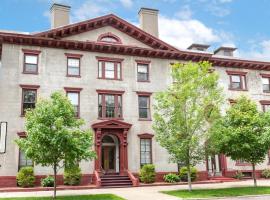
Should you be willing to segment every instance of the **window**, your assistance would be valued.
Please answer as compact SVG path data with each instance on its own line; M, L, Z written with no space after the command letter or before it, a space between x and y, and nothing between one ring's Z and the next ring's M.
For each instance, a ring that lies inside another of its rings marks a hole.
M121 63L117 62L105 61L99 61L98 64L99 69L98 70L98 78L107 79L111 79L120 80L121 78Z
M263 92L268 93L270 93L270 74L261 74L262 78L262 80Z
M41 51L34 50L30 50L22 49L22 50L24 54L24 58L23 73L30 74L37 74L38 72L38 57Z
M67 57L67 76L72 77L80 77L80 63L82 55L80 54L71 54L67 53L65 54Z
M21 150L19 150L19 170L23 167L29 166L33 166L33 164L32 160L26 157L25 153Z
M122 43L120 38L112 33L108 32L109 33L102 34L99 36L97 41L99 42L110 43L116 43L120 44Z
M270 84L269 80L270 80L269 78L262 78L263 88L263 92L270 92Z
M98 117L101 118L122 118L122 93L124 92L119 92L115 93L99 93L98 96Z
M21 115L24 116L26 110L29 109L35 108L35 106L37 98L37 90L39 87L40 86L28 85L20 85L22 88L22 104Z
M151 164L152 162L152 140L148 138L140 138L140 163L141 167L146 164Z
M75 117L79 117L80 115L80 90L81 92L82 88L71 88L65 87L66 93L68 98L73 106L75 114Z
M227 72L230 77L230 84L229 89L234 90L247 90L246 81L246 73L244 72L237 72L227 71Z
M145 63L137 63L137 81L141 82L145 82L149 81L149 64Z
M265 100L261 100L260 102L262 107L263 112L268 112L270 109L270 101Z
M68 76L79 76L80 74L80 59L76 58L68 58Z
M138 96L138 100L139 114L139 119L148 120L152 119L151 118L150 113L150 97L151 93L145 93L137 92Z

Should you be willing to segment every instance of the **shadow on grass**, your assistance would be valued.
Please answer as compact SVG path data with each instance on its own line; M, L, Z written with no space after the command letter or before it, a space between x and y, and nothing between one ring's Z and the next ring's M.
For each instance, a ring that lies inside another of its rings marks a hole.
M71 196L60 196L55 199L59 200L57 199L62 200L124 200L124 199L115 195L109 194L99 194L95 195L89 195ZM0 200L50 200L53 198L49 197L23 197L19 198L0 198Z
M219 197L232 197L250 195L257 195L270 194L270 187L256 187L258 188L250 187L238 187L234 188L230 188L214 189L196 189L191 192L190 192L187 190L182 190L166 191L162 191L162 193L163 193L174 196L184 198L200 198Z

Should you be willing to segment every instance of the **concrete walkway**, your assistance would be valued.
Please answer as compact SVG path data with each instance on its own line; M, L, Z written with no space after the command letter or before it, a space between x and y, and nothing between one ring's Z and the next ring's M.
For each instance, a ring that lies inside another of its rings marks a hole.
M58 195L75 195L98 194L103 194L107 193L114 194L129 200L179 200L179 198L160 193L160 191L164 191L182 189L187 189L187 185L175 185L173 186L161 186L147 187L125 188L103 189L77 190L68 190L58 191ZM206 188L224 188L231 187L252 186L253 182L250 180L246 181L236 182L229 182L214 184L203 184L193 185L193 189ZM51 196L53 191L43 191L41 192L20 192L4 193L0 193L0 198L11 197L23 197L36 196L34 197L41 196ZM245 200L243 199L256 200L263 200L270 199L270 196L263 196L259 198L252 197L246 198L248 197L240 198L223 198L229 200L234 200L238 199ZM259 180L258 183L259 186L270 186L270 181L266 180Z

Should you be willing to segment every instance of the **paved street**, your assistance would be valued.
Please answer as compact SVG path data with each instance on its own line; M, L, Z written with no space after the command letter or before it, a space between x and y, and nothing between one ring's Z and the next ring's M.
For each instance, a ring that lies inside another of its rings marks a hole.
M96 194L100 194L109 193L117 195L129 200L179 200L179 198L160 193L159 191L173 190L180 189L187 189L187 185L178 185L174 186L163 186L147 187L127 188L105 189L100 189L78 190L69 190L59 191L57 195L75 195ZM252 186L253 182L250 180L246 181L238 182L231 182L215 184L202 184L194 185L193 188L218 188L235 187L248 186ZM53 193L50 191L45 191L41 192L20 192L4 193L0 193L0 197L16 197L39 196L49 196ZM222 198L222 200L270 200L270 195L267 196L255 197L228 198ZM270 181L266 180L259 180L258 183L259 186L270 186Z

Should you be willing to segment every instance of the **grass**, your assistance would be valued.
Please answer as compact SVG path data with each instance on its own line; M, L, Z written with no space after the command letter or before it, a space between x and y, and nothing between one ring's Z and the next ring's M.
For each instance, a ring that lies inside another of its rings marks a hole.
M55 199L59 200L57 199L62 200L124 200L124 199L114 195L110 194L99 194L95 195L89 195L71 196L60 196ZM49 197L24 197L20 198L0 198L0 200L50 200L53 198Z
M202 198L221 197L231 197L249 195L257 195L270 194L270 187L256 187L258 188L250 187L239 187L237 188L233 188L213 189L197 189L190 192L187 190L164 191L161 193L163 193L174 196L184 198Z

